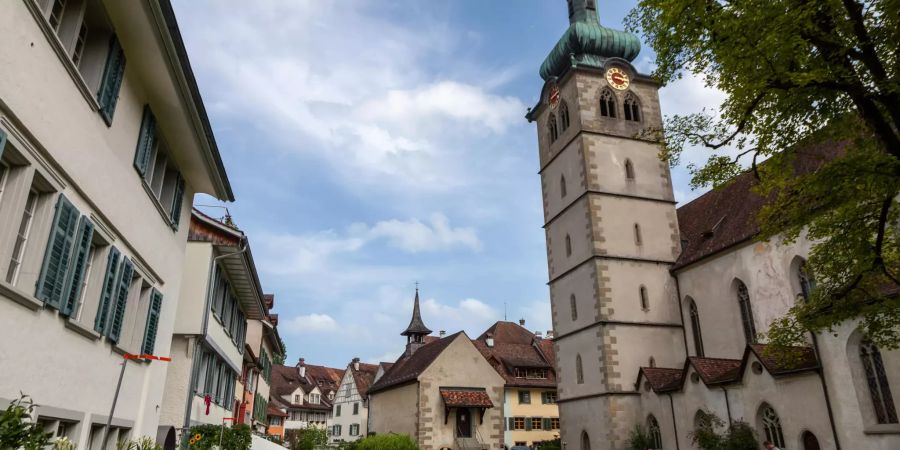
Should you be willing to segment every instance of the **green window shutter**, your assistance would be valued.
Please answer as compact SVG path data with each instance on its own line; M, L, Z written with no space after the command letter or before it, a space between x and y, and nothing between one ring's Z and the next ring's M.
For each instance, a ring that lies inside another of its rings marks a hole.
M508 418L508 430L514 430L514 419L515 418L512 417Z
M145 105L143 115L142 121L135 153L134 166L143 178L148 175L148 170L156 139L156 119L149 105Z
M115 295L114 312L111 317L111 322L108 337L114 342L118 342L124 322L124 318L129 290L133 274L133 263L127 258L123 258L121 270L119 271L118 284Z
M173 228L177 230L180 223L180 218L185 189L185 182L179 171L177 176L173 201L170 213L170 217Z
M532 428L532 421L530 417L525 417L525 429L526 431L530 431Z
M71 268L68 274L65 286L65 294L61 310L62 314L67 315L71 315L77 308L81 295L82 286L90 252L94 229L94 225L88 217L82 216L75 243Z
M49 306L59 309L61 304L65 287L65 279L72 253L79 216L79 212L75 208L61 193L56 204L55 216L53 221L41 271L37 284L36 297L41 300Z
M549 418L546 418L542 419L542 428L545 430L551 430L552 428L551 421Z
M7 139L7 134L1 128L0 131L0 157L1 159L6 145Z
M111 247L108 256L107 266L103 284L99 306L97 314L95 318L94 330L101 334L106 334L109 314L116 284L116 276L119 265L120 253L115 247Z
M101 82L100 88L98 92L98 102L100 106L100 113L107 125L111 125L124 75L125 63L126 62L124 52L116 36L114 34L110 40L108 55Z
M156 340L159 318L161 310L161 305L163 298L163 294L153 288L150 295L150 304L141 353L144 354L153 354Z

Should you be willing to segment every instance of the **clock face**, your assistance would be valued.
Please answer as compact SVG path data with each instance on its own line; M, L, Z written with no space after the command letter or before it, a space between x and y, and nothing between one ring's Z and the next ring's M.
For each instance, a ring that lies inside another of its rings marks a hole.
M560 98L560 94L559 90L557 86L553 86L550 91L548 97L548 101L551 108L555 110L559 103Z
M609 85L616 89L620 90L624 90L628 88L630 81L628 76L625 72L618 68L613 67L609 69L606 73L606 80L608 81Z

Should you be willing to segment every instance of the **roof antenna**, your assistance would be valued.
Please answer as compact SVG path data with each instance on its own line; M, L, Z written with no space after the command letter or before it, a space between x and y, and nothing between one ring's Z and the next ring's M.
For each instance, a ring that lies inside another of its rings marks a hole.
M508 302L504 301L504 321L507 321L507 303Z

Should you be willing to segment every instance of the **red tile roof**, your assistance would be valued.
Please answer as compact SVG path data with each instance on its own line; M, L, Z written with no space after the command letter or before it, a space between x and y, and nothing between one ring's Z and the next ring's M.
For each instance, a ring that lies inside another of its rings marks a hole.
M439 390L444 402L447 407L474 407L491 408L494 406L489 396L484 388L450 388L440 387Z
M556 379L554 367L555 357L551 340L537 339L535 334L514 322L498 321L489 328L477 339L472 342L486 359L505 380L506 384L510 386L523 386L552 388L556 386ZM528 369L545 369L547 373L547 378L517 378L515 368ZM493 348L487 345L487 338L490 334L494 340Z
M749 345L747 352L752 351L754 355L758 358L767 371L774 376L778 376L798 372L818 369L819 365L814 350L810 347L797 347L793 349L797 352L797 358L788 360L778 359L772 357L766 354L767 345L761 344ZM746 364L747 357L745 355L744 364Z
M465 333L459 332L452 335L427 343L418 349L411 355L402 355L385 373L382 377L369 388L369 394L395 386L416 380L419 375L429 366L456 337Z
M316 365L306 364L306 374L301 378L297 366L273 365L271 384L271 395L279 397L290 408L298 408L318 410L330 410L332 406L331 400L327 398L329 391L336 392L343 374L343 370ZM305 403L301 405L292 403L292 398L285 399L284 396L290 396L298 387L308 394L317 386L322 394L320 404L313 404Z
M273 416L286 417L289 415L288 414L271 405L270 404L267 408L267 416Z
M359 395L364 399L366 398L370 387L372 384L379 366L373 364L359 363L359 368L355 369L352 363L349 367L353 376Z
M689 357L688 362L695 370L706 385L712 385L723 384L738 381L742 375L742 360L738 359L707 358L703 357Z
M645 367L640 367L639 378L640 380L641 373L654 391L658 393L669 392L679 390L682 384L683 373L683 369L669 368Z
M677 209L677 214L683 250L672 269L676 270L685 267L695 262L753 238L759 231L757 216L767 201L752 190L757 184L754 173L745 173L736 177L727 184L704 194ZM797 173L812 173L829 161L837 157L844 145L830 142L815 145L796 152L794 164Z

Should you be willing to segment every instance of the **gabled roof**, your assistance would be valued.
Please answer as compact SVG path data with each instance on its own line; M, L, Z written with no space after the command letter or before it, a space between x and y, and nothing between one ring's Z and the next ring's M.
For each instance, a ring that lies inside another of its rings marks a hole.
M654 392L660 393L676 391L680 389L682 385L684 373L682 369L672 368L641 367L639 371L638 382L638 388L641 376L645 378Z
M743 361L745 366L751 351L770 374L776 377L799 372L814 370L819 368L814 349L810 347L797 347L793 349L798 352L796 360L786 361L777 360L766 354L767 345L763 344L754 344L747 347Z
M296 366L273 365L271 385L272 396L277 397L290 408L317 409L330 409L332 404L327 394L336 391L343 376L343 370L310 364L305 364L306 370L305 376L301 377ZM310 404L305 402L301 405L292 403L293 398L289 397L300 387L307 395L317 387L322 394L320 404Z
M552 341L544 339L539 339L530 331L516 323L499 320L472 342L485 358L504 379L506 384L510 386L556 387L556 377L554 367L555 356L552 346ZM546 369L548 378L542 379L516 378L515 368L528 369ZM494 342L492 347L487 346L487 339L490 335Z
M446 407L460 407L493 408L493 403L484 388L466 388L440 387L439 391Z
M382 377L369 388L368 392L371 394L395 386L410 382L415 381L418 377L455 339L461 335L465 336L464 332L461 331L454 334L426 344L419 348L411 355L402 355L385 373Z
M374 379L379 367L378 365L363 363L358 363L358 369L355 368L353 362L347 367L353 377L359 396L364 399L368 396L369 387L373 384Z
M723 384L739 381L742 376L742 360L738 359L708 358L702 357L689 357L685 369L685 374L688 365L693 366L696 371L704 383L708 386Z

